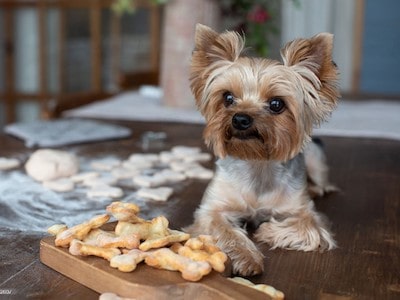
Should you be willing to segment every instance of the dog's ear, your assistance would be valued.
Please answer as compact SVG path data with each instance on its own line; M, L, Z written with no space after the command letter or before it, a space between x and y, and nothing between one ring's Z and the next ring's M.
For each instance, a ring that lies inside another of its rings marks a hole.
M217 68L226 63L231 63L238 59L244 47L244 39L237 33L232 31L228 31L221 34L202 24L197 24L195 32L195 47L192 54L190 76L191 88L197 102L201 100L202 91L205 87L206 82L210 74Z
M244 44L243 39L237 32L231 31L227 31L221 34L219 34L207 26L201 24L197 24L195 32L195 48L193 53L194 57L196 54L201 55L205 55L208 63L214 62L222 59L223 60L235 61L240 55L243 49Z
M318 123L323 120L329 115L336 105L337 100L340 96L338 84L338 72L336 64L332 61L333 39L333 35L328 33L320 33L309 39L297 39L285 45L281 51L281 55L285 65L291 67L301 75L308 83L312 84L313 88L309 90L306 99L306 104L310 107L313 120L312 123ZM317 95L312 91L316 91Z

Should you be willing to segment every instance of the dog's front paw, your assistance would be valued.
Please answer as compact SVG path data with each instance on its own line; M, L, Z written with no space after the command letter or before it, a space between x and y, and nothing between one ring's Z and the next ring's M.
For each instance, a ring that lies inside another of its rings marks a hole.
M282 221L277 221L273 219L260 225L260 226L255 234L255 239L261 242L270 244L272 249L276 248L280 248L305 251L322 250L329 250L335 248L336 244L331 234L328 229L315 219L301 219L290 217Z
M253 276L262 273L264 269L264 257L261 252L257 250L253 251L245 251L241 250L243 251L239 251L229 254L232 261L232 273L242 276Z

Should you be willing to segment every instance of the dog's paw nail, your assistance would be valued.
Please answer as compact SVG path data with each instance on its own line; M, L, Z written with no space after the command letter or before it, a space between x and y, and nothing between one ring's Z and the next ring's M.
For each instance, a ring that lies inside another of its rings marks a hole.
M233 264L233 273L242 276L252 276L257 275L262 273L264 269L264 267L262 263L252 262L245 262L241 261L243 262Z

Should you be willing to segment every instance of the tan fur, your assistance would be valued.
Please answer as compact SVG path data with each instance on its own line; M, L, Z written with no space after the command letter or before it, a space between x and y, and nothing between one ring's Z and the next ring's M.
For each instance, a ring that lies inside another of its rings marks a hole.
M277 247L308 251L318 249L333 249L335 244L325 219L316 211L307 189L307 170L315 191L319 196L332 188L328 180L324 154L310 143L313 127L326 119L335 107L339 94L337 83L338 72L331 59L333 39L331 34L323 33L308 39L298 39L287 44L282 50L283 63L267 59L243 56L244 41L240 35L234 32L217 33L203 24L196 27L195 47L192 58L190 82L197 106L206 119L204 134L205 142L219 158L216 175L205 194L202 203L195 214L195 222L188 230L196 234L206 233L215 236L218 244L232 259L234 272L243 275L253 275L263 271L263 256L250 238L242 223L255 223L254 239L262 243L267 243L273 248ZM251 121L249 127L241 128L234 125L234 119L237 114L246 115ZM285 108L277 113L270 109L271 101L278 98L283 100ZM233 101L227 103L223 96L228 92L233 96Z

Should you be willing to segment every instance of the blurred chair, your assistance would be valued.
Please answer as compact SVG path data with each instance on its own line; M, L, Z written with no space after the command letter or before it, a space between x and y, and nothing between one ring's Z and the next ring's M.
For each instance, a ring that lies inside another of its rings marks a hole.
M0 0L0 11L3 16L3 34L4 38L3 49L0 54L4 56L4 71L5 76L4 92L0 91L0 98L4 103L6 115L6 124L16 121L16 104L22 100L33 100L39 102L41 118L54 118L59 116L63 111L96 101L105 99L123 89L134 88L144 84L158 84L160 41L160 8L149 1L144 0L135 2L138 9L147 10L148 20L138 25L146 28L149 35L149 60L146 64L146 68L139 70L127 70L121 65L122 45L123 17L113 13L105 21L104 12L109 12L113 0ZM36 11L37 18L38 60L37 68L38 84L37 91L32 93L24 93L17 91L15 83L15 66L16 60L15 53L16 11L27 8ZM88 28L82 28L83 31L88 31L90 52L88 56L90 68L89 81L88 87L79 91L70 91L66 86L68 79L65 71L69 66L65 58L69 51L67 33L68 19L69 13L74 10L84 12L88 15ZM57 78L49 78L49 65L49 43L55 43L58 50L57 61ZM57 11L56 32L56 40L50 39L48 17L50 11ZM49 79L57 81L57 92L50 91L49 84ZM110 72L111 84L104 84L104 74ZM109 54L106 59L103 47L105 40L108 44ZM107 31L107 41L103 32ZM129 53L129 49L125 49L124 53ZM135 19L135 14L128 16ZM108 64L105 70L105 59Z

